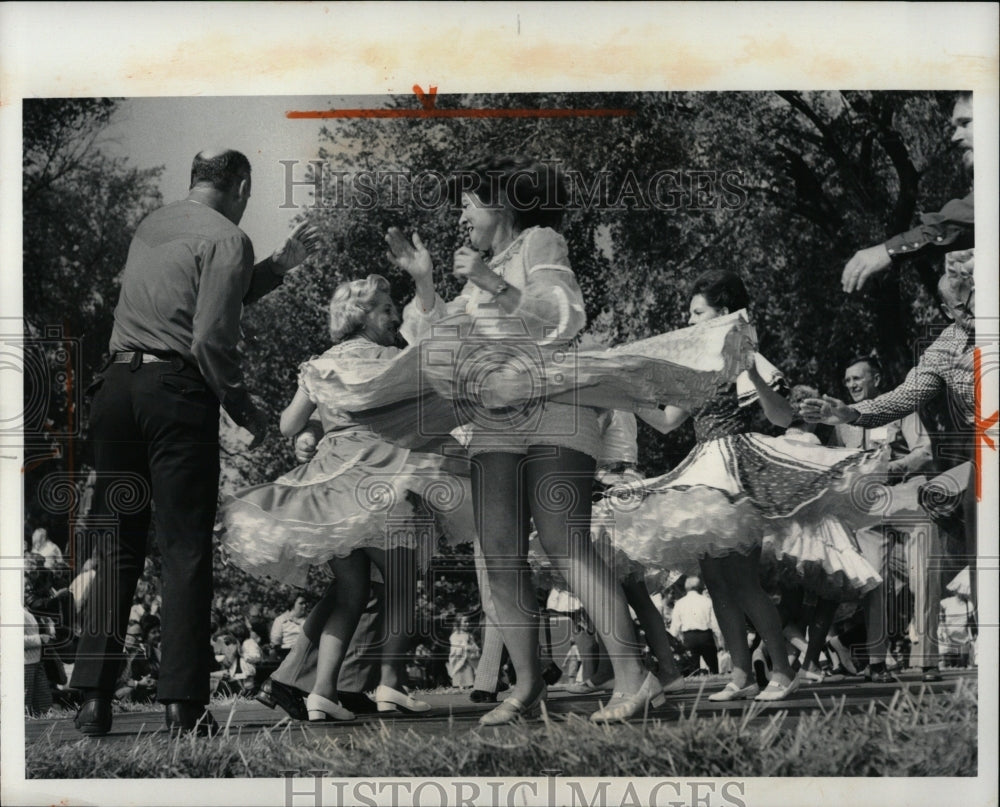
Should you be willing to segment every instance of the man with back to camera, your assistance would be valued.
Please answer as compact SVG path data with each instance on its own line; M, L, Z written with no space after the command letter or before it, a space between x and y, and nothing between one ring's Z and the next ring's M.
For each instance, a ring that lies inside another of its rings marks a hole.
M921 215L921 224L882 243L857 251L844 268L842 275L842 286L845 293L860 290L871 277L888 269L896 259L904 258L927 250L942 251L964 250L974 246L974 219L973 192L963 198L950 200L939 212ZM957 97L952 116L951 124L954 128L952 140L962 152L963 166L972 171L974 156L972 102L972 92L961 92Z
M244 154L226 149L201 151L193 160L189 196L154 211L140 223L129 249L109 346L110 360L94 381L90 423L98 475L94 498L95 512L117 515L116 532L98 568L71 683L82 692L82 705L74 723L85 736L101 736L111 731L111 699L122 658L122 641L133 593L144 563L152 500L156 507L155 531L162 558L162 662L157 698L166 704L166 726L211 735L218 727L207 709L211 663L212 541L219 473L219 407L253 435L252 449L263 439L267 423L246 390L237 350L242 309L281 284L284 274L302 262L316 245L317 233L302 223L277 250L256 266L251 240L238 228L251 194L251 166Z

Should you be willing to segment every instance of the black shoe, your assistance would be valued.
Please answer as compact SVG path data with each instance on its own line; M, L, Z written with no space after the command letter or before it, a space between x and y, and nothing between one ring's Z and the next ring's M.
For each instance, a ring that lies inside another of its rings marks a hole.
M299 690L268 677L262 684L255 698L259 702L271 708L279 707L293 719L303 721L307 720L308 716L304 700L304 695Z
M884 666L880 665L870 665L865 676L866 682L877 683L881 684L898 682L898 678Z
M937 682L943 682L943 677L937 667L924 667L922 674L922 682L928 683Z
M551 686L557 683L562 678L562 671L560 667L553 662L549 662L542 670L542 677L546 684Z
M167 727L172 731L180 731L184 732L193 731L200 736L213 736L219 733L220 727L205 704L188 701L176 701L166 704L165 718Z
M112 709L110 696L99 695L85 698L74 719L74 723L77 729L85 736L96 737L107 735L110 731L112 723Z
M338 690L337 696L341 706L356 714L371 714L377 712L377 706L375 702L365 694L360 692L346 692Z
M470 695L470 701L474 703L493 703L497 702L497 693L478 689L473 689Z

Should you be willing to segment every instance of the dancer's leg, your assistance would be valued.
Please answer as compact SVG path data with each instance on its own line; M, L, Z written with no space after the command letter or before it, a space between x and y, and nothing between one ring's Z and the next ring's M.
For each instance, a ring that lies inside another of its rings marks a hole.
M827 638L831 628L838 605L836 601L819 598L815 606L812 618L808 626L808 645L802 663L802 669L814 671L818 668L818 661L820 653L827 643Z
M320 635L315 684L311 691L337 703L337 689L336 684L348 645L367 601L370 587L370 567L368 558L363 550L356 550L345 558L335 558L328 562L336 578L333 607Z
M700 563L701 575L712 599L713 607L723 640L730 654L732 665L731 682L739 688L745 687L751 678L752 666L752 656L747 640L746 616L736 599L723 571L722 558L703 558Z
M476 669L474 689L489 692L496 692L498 688L504 648L503 637L497 625L497 619L487 572L478 538L473 545L477 581L479 588L481 605L483 612L483 644L479 663Z
M498 625L517 678L511 694L523 703L531 703L543 686L539 659L537 602L527 561L528 512L526 499L518 485L523 457L516 454L495 452L476 455L472 461L473 500L480 540Z
M577 626L576 642L581 655L582 671L582 680L603 683L613 673L608 668L606 678L597 677L602 655L593 625L585 613L581 613Z
M781 686L787 686L795 675L788 661L785 642L779 613L774 603L762 588L759 581L760 549L756 549L748 555L733 553L721 559L723 573L735 599L755 627L771 657L774 677Z
M382 649L381 684L398 690L405 679L405 664L415 631L416 569L416 550L398 547L390 550L367 548L366 552L382 573L385 584L384 612L385 616L385 639Z
M673 658L673 652L662 616L652 601L644 580L630 574L622 583L628 605L634 610L651 649L658 662L658 678L662 684L669 684L680 675Z
M929 521L927 523L914 525L909 534L906 546L909 585L914 597L914 625L918 640L915 652L911 652L911 666L921 666L925 668L936 668L940 662L937 638L941 592L940 580L941 576L940 566L943 549L939 530L935 524Z
M553 564L563 572L573 592L581 601L605 646L615 672L616 690L628 694L639 692L646 674L641 662L641 652L620 585L595 549L590 536L591 518L591 493L595 461L586 454L571 449L537 446L529 449L529 460L524 468L525 490L541 545Z

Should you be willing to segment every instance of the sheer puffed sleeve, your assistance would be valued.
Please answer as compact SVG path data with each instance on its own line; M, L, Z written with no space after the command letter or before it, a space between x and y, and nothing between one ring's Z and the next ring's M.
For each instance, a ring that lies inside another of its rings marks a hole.
M538 228L527 233L523 250L526 284L521 290L520 303L511 316L520 318L530 335L542 344L572 339L586 324L583 296L569 263L568 251L565 239L550 228Z
M414 345L431 335L432 326L437 322L450 316L466 312L469 300L468 283L460 295L447 303L436 293L433 308L429 311L423 311L416 296L403 308L403 319L399 332L409 345Z

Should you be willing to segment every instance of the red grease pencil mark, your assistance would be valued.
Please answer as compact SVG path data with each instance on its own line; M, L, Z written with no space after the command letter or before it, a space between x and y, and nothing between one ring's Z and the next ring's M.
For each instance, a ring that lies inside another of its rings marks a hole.
M413 90L424 110L431 110L435 108L437 88L436 86L430 86L426 95L423 92L419 85L414 85Z
M290 111L285 113L288 119L338 119L361 118L379 119L384 118L560 118L595 117L625 117L634 114L632 110L624 109L518 109L342 109L334 110Z
M988 434L988 430L997 424L1000 412L995 412L983 420L981 413L982 383L982 365L981 352L979 348L975 348L973 352L975 420L975 443L974 454L975 476L975 492L977 501L982 501L982 481L981 477L982 449L983 443L992 450L997 450L994 441Z
M437 86L430 86L426 94L417 84L412 88L421 105L420 109L344 109L287 111L285 117L289 119L346 119L357 118L380 119L405 118L409 119L434 118L568 118L591 117L624 117L633 115L635 111L628 109L527 109L523 108L501 109L476 108L470 109L436 109Z

